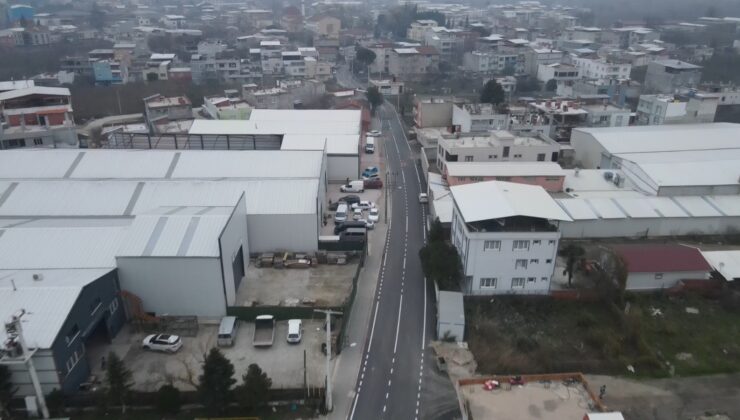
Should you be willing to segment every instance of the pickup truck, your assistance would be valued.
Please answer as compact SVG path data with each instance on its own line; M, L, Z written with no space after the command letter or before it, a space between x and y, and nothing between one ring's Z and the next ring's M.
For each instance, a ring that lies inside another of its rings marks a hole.
M275 320L272 315L261 315L256 317L255 322L255 326L253 340L253 346L258 347L268 347L272 345L274 340Z

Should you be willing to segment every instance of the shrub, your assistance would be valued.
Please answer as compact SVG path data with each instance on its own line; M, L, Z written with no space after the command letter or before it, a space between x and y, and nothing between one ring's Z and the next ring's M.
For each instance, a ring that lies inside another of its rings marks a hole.
M530 337L518 337L515 344L518 350L524 353L530 353L538 349L539 349L539 345L536 340L535 340Z
M163 415L174 415L179 412L182 404L180 391L169 383L165 385L161 386L157 392L156 408L157 412Z
M579 315L576 324L579 328L585 329L589 329L597 324L596 318L590 313L584 312Z

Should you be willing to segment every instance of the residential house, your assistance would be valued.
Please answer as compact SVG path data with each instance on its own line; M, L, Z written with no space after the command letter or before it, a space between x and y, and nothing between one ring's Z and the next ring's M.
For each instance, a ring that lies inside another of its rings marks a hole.
M485 132L503 130L507 130L509 125L509 118L508 114L499 114L491 104L464 104L460 105L452 104L452 124L455 132L467 133L474 132Z
M424 41L426 33L429 28L433 28L438 26L437 21L433 20L416 20L410 24L410 26L407 32L407 38L411 40L419 41L420 42Z
M92 63L94 77L96 86L108 86L116 84L125 84L128 80L128 71L127 67L122 65L119 61L110 59L101 59L103 60L98 60Z
M305 27L315 33L318 37L323 38L338 39L341 28L341 21L335 17L327 15L317 15L309 18Z
M626 80L630 79L631 68L631 64L627 63L621 63L608 60L603 58L573 57L572 60L573 65L579 69L581 77L596 79L609 79Z
M518 294L548 294L554 269L560 235L558 228L559 222L572 220L542 187L499 181L488 181L450 187L453 203L453 211L451 227L451 240L460 255L464 276L463 293L470 295Z
M439 69L439 54L434 47L424 46L411 48L394 48L390 53L390 59L388 68L389 74L401 80L418 80L429 74L437 73Z
M144 98L145 112L145 120L148 127L153 133L158 131L157 126L164 125L174 121L183 120L188 120L193 118L192 105L190 101L186 96L172 97L166 97L160 94L156 94L149 97Z
M0 93L0 149L31 147L77 147L78 143L70 92L68 88L32 86L25 88L10 90Z
M562 192L566 174L559 164L555 162L446 162L446 172L443 176L449 186L462 185L476 182L501 181L540 186L550 193Z
M219 95L219 96L204 97L203 112L212 119L231 120L245 120L249 119L252 109L252 108L247 102L237 98Z
M554 80L556 84L556 93L559 95L563 95L568 89L572 89L574 82L580 78L579 69L569 64L555 63L554 64L540 65L537 74L537 79L545 83Z
M452 123L452 109L453 105L451 101L443 98L431 98L416 97L414 101L414 123L417 128L438 127L449 127Z
M636 121L638 125L678 124L685 123L705 123L714 122L721 94L700 94L696 93L689 97L684 97L677 95L640 95L636 112L637 116Z

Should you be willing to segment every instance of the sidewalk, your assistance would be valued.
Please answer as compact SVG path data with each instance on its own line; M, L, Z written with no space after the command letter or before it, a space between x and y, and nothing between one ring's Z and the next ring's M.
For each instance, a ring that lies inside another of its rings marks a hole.
M370 329L371 316L378 279L384 254L384 249L392 212L392 202L388 201L388 223L386 223L383 214L370 235L365 263L359 277L357 293L348 319L347 334L345 340L345 347L339 356L335 359L332 373L333 377L333 400L334 410L325 417L331 419L346 420L350 413L354 399L366 339ZM377 202L379 207L385 211L384 204L385 197L383 193ZM378 121L374 120L376 126Z

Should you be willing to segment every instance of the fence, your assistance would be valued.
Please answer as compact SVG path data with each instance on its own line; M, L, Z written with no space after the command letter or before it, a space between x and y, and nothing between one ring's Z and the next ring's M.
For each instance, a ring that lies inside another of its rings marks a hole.
M314 311L315 307L303 306L288 307L286 306L257 306L253 307L227 307L227 315L234 316L243 321L253 322L258 315L272 315L278 321L293 319L310 319L316 317ZM321 308L323 309L342 310L342 307L335 307L333 308Z
M349 317L357 292L358 284L360 275L365 262L367 251L367 244L365 241L360 257L359 262L352 280L352 287L350 295L344 305L343 312L343 320L337 341L339 344L337 350L337 354L341 353L342 348L346 345L345 340Z
M197 135L166 133L159 134L139 133L133 133L118 131L108 134L108 142L102 147L120 149L158 149L179 150L183 149L212 150L280 150L282 142L282 136L272 135Z

